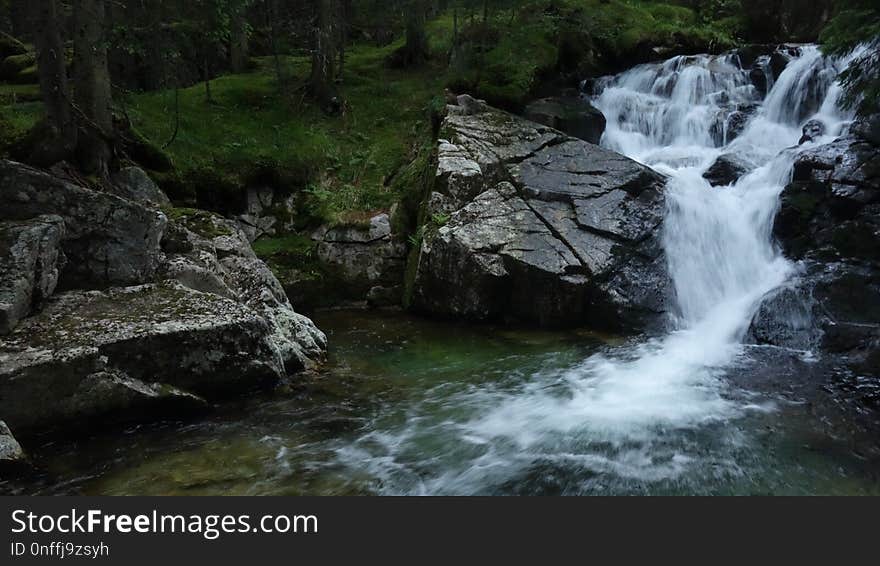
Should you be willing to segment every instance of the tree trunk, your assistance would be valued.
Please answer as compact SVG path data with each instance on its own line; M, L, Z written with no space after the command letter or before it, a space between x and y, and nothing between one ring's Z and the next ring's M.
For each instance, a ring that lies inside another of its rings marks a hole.
M113 133L111 83L109 73L105 29L106 14L104 0L77 0L74 13L75 103L81 130L77 151L81 166L85 172L107 178L111 152L109 141Z
M425 8L423 0L409 0L407 10L406 43L404 47L404 63L407 65L418 65L424 62L428 57L428 50L427 39L425 29Z
M269 32L270 48L273 59L277 82L280 94L285 97L287 96L287 86L288 82L284 72L279 52L277 36L278 36L277 23L277 16L278 12L276 4L276 0L267 0L266 5L266 15Z
M205 82L204 80L205 88L206 102L212 105L213 101L211 86L211 79L210 70L209 57L206 53L203 57L203 71Z
M249 47L248 42L248 34L246 16L246 9L244 5L240 5L234 12L231 20L230 39L230 61L232 72L239 73L246 71Z
M311 94L326 111L335 110L338 106L337 94L335 84L335 67L336 59L335 36L335 0L317 0L317 14L314 31L314 41L311 74L309 84Z
M33 12L32 17L34 42L36 48L40 89L44 105L49 131L41 147L34 150L41 155L32 157L42 165L50 165L65 158L75 148L77 140L77 131L71 108L63 43L60 34L58 5L57 0L45 0L32 4Z
M17 38L22 38L28 29L27 2L12 0L9 7L10 13L11 34ZM34 4L43 4L41 1ZM38 28L35 32L39 32Z

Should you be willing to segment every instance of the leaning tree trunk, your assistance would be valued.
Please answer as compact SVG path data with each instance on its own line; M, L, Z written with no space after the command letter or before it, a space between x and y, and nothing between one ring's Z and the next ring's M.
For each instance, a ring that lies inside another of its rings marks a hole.
M104 0L76 0L74 15L74 49L75 71L74 81L75 93L75 110L80 123L80 133L77 152L81 167L88 173L97 174L103 177L107 176L111 153L110 140L113 132L111 79L109 75L105 28L106 17Z
M58 4L57 0L44 0L32 4L33 35L37 56L39 82L49 130L29 159L40 165L50 165L65 158L75 148L77 140L77 131L71 108L63 43L60 35Z
M335 81L336 47L335 42L336 36L335 29L335 0L317 0L317 16L314 31L312 65L309 86L312 95L319 104L326 110L334 108L338 105Z

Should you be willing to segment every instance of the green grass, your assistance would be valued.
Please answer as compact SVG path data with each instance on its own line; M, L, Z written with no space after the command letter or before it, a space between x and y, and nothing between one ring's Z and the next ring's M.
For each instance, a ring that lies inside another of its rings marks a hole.
M329 117L302 95L301 83L292 84L288 98L279 95L271 60L259 58L257 69L249 74L223 76L211 82L213 103L207 102L203 83L180 91L180 128L176 140L165 149L173 159L178 175L193 182L201 175L223 185L241 186L267 170L289 172L290 191L303 191L315 214L330 220L343 216L348 212L387 208L395 202L397 197L389 187L389 179L408 162L414 143L423 138L428 127L428 104L443 87L443 68L431 66L416 70L391 70L384 66L385 57L399 44L380 49L359 45L349 49L342 90L346 103L343 114ZM154 143L164 145L173 133L174 92L166 91L132 96L128 110L136 129ZM298 78L308 73L308 59L292 57L286 59L284 68Z

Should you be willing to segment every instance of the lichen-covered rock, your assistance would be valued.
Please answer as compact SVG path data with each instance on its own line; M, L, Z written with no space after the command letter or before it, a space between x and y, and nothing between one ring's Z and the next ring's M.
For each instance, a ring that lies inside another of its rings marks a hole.
M236 301L257 313L265 319L270 329L268 340L288 374L313 367L323 359L326 351L326 337L310 319L295 312L281 284L265 263L254 255L247 238L234 221L204 212L197 215L173 220L163 241L166 258L161 270L162 276L174 280L191 289Z
M274 235L280 230L289 232L295 229L295 218L297 214L297 206L294 196L284 191L277 190L267 186L255 186L247 189L244 194L244 208L235 218L237 225L247 237L249 241L253 242L265 235Z
M21 319L40 306L54 291L58 281L59 270L64 264L64 257L60 250L60 243L64 233L64 225L62 219L56 216L42 216L32 220L0 222L0 336L10 333Z
M579 324L619 328L638 328L665 312L668 286L665 264L659 243L659 229L663 216L665 179L659 174L623 156L540 125L485 107L479 112L450 112L441 129L437 176L426 206L440 202L451 214L446 225L427 229L419 252L411 294L412 307L425 312L477 319L515 318L550 326Z
M0 471L22 465L26 460L26 456L20 444L15 438L6 423L0 419Z
M161 257L160 241L168 219L161 212L105 192L96 191L74 185L45 172L3 159L0 163L0 219L13 220L27 220L40 215L57 215L63 218L66 229L62 244L63 251L68 260L62 272L59 283L60 289L93 289L140 284L154 280Z
M354 224L320 228L313 236L317 243L316 252L319 260L335 274L346 288L346 294L354 299L368 298L369 293L373 290L373 298L380 303L385 302L400 303L402 293L394 299L389 296L395 288L400 292L404 275L406 255L407 251L405 243L393 234L388 213L381 213L371 218L368 224L362 225Z
M143 205L159 207L170 206L171 202L167 196L146 173L142 168L132 166L124 168L113 175L111 189L113 193L121 197Z
M272 329L263 316L240 303L211 294L197 292L176 284L169 283L99 291L74 291L54 296L41 313L25 320L14 332L0 341L0 413L14 429L44 428L73 419L132 409L135 405L176 402L190 406L201 403L188 392L211 398L225 393L246 391L276 382L285 375L281 358L271 342Z

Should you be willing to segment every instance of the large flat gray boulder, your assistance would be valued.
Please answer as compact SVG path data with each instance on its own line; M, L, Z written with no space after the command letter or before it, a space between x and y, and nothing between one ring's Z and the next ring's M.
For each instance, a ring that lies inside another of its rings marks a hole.
M177 403L191 406L201 403L194 395L210 399L233 392L243 392L274 383L284 376L283 363L271 342L272 330L263 316L240 303L211 294L194 291L174 282L100 291L73 291L53 296L42 312L25 320L14 332L0 341L0 414L14 430L44 428L70 421L159 404Z
M64 234L64 224L59 216L42 216L32 220L0 222L0 336L10 333L22 318L26 317L35 308L39 307L54 291L58 282L59 270L64 264L64 257L59 245Z
M63 218L66 227L62 248L68 260L62 272L59 285L63 289L93 289L140 284L154 280L161 258L160 242L168 220L162 212L115 195L78 186L45 172L9 160L0 160L0 220L26 220L42 215L56 215Z
M411 303L415 309L441 315L483 320L512 318L547 325L581 325L616 328L640 328L665 314L669 288L659 234L665 208L664 176L621 155L544 126L483 106L476 109L451 106L440 133L437 170L432 191L426 200L428 218L449 218L441 225L429 225L425 231L412 284Z

